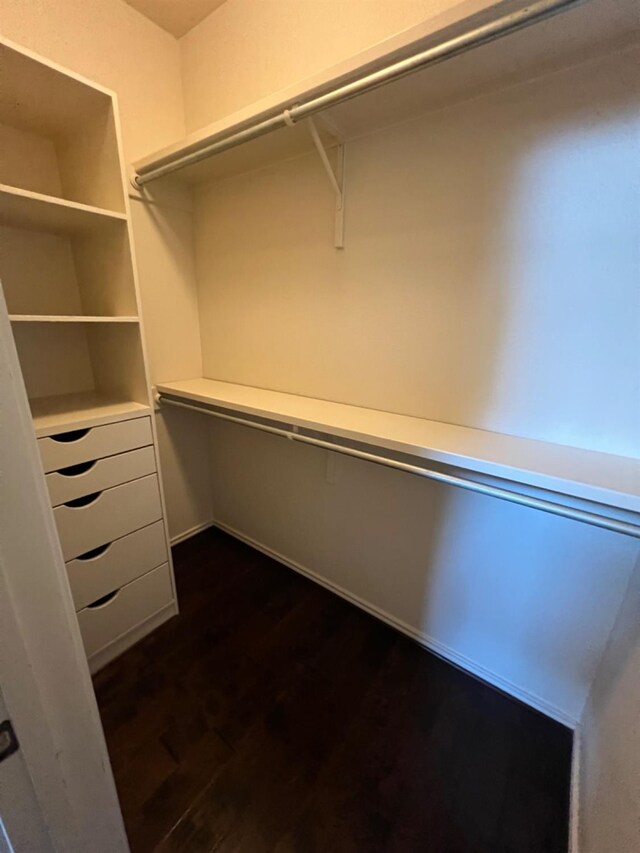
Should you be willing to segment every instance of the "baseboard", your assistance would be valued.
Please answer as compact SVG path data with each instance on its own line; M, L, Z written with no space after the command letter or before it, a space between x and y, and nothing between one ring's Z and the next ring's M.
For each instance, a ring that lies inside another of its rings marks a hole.
M170 542L171 546L176 545L215 525L214 520L210 520L197 525L196 525L181 533L171 537Z
M90 672L93 675L133 645L178 613L177 603L173 601L155 613L131 630L124 633L94 654L88 660Z
M581 783L582 739L582 728L578 725L575 729L574 733L571 768L570 799L570 821L569 844L569 853L579 853L579 829L580 807Z
M213 521L213 525L295 571L309 578L394 628L417 642L422 646L452 664L479 679L486 682L571 729L575 729L578 724L578 720L545 700L494 673L435 639L334 583L304 566L292 560L244 534L240 531L219 521Z

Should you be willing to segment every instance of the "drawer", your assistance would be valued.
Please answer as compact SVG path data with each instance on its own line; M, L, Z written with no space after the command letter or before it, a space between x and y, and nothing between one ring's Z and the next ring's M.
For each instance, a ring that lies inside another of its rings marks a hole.
M152 445L143 448L93 461L78 464L46 475L46 480L52 505L56 506L86 495L107 489L156 472L155 454Z
M116 592L81 610L77 615L87 657L90 657L121 636L131 630L164 607L170 604L173 599L173 592L168 564L164 564L123 587Z
M154 474L78 500L75 505L63 504L53 509L64 558L67 561L159 520L162 514L157 474Z
M39 439L38 444L45 474L81 463L113 455L152 444L151 422L149 416L96 427L67 432Z
M67 571L76 609L79 610L100 598L125 585L167 561L167 552L163 524L159 521L87 553L67 563Z

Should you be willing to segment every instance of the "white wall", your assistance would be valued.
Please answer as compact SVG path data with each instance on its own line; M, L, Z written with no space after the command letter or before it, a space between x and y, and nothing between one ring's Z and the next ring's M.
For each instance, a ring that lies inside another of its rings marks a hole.
M196 193L195 233L204 375L227 380L623 454L639 452L638 315L637 98L628 83L632 59L614 56L429 115L348 144L345 251L332 247L333 199L318 160L310 156L211 184ZM639 550L635 541L480 497L460 493L355 461L337 460L335 475L326 476L326 454L224 424L211 427L215 520L383 614L451 658L565 721L577 722ZM222 25L221 9L182 41L188 127L216 119L222 98L227 111L290 81L266 60L273 34L286 26L285 4L266 4L262 29L232 23L242 4L232 1ZM287 71L300 77L315 70L315 38L293 27L299 38ZM229 98L209 77L220 33L236 51L222 81ZM359 30L355 8L350 29ZM305 65L303 44L313 57Z
M227 1L181 39L186 129L190 132L345 60L411 27L431 19L438 19L440 26L493 5L492 0L303 0L225 0Z
M178 41L119 0L0 0L0 30L4 36L117 92L124 140L125 163L129 163L162 146L175 141L185 133ZM171 206L143 207L139 202L133 201L134 231L152 382L176 377L172 367L191 376L200 370L200 350L196 314L195 287L189 249L190 212L188 194L168 191ZM202 430L191 421L159 415L158 422L161 458L171 534L177 535L210 519L211 511L207 474L200 460L208 453ZM189 452L175 451L179 447L189 447ZM182 342L176 355L175 339ZM173 340L167 333L167 327L173 331Z
M384 615L440 653L562 721L574 724L580 717L595 668L619 608L638 549L634 540L545 514L429 482L424 479L297 444L246 428L217 422L212 429L212 471L215 519L223 525Z
M640 453L640 365L639 214L637 200L640 185L638 96L628 85L628 72L639 52L599 60L402 124L347 144L346 250L337 252L332 245L333 196L318 159L314 155L206 186L196 194L196 249L205 376L625 455Z
M580 813L581 853L635 853L640 847L640 561L635 571L609 643L597 672L582 723L582 767Z

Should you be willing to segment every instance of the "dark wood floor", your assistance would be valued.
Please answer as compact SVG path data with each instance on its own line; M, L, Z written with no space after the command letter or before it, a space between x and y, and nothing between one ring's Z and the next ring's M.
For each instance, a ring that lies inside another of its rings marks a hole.
M219 531L210 530L177 547L174 552L181 614L95 676L95 685L132 850L247 853L555 853L567 851L571 735L568 730L445 663L358 609Z

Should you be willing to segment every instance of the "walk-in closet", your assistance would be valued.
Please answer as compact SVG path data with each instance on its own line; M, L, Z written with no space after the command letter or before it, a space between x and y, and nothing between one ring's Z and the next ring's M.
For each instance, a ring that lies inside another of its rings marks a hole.
M632 0L0 0L0 489L0 851L82 853L635 853L640 845L640 8Z

